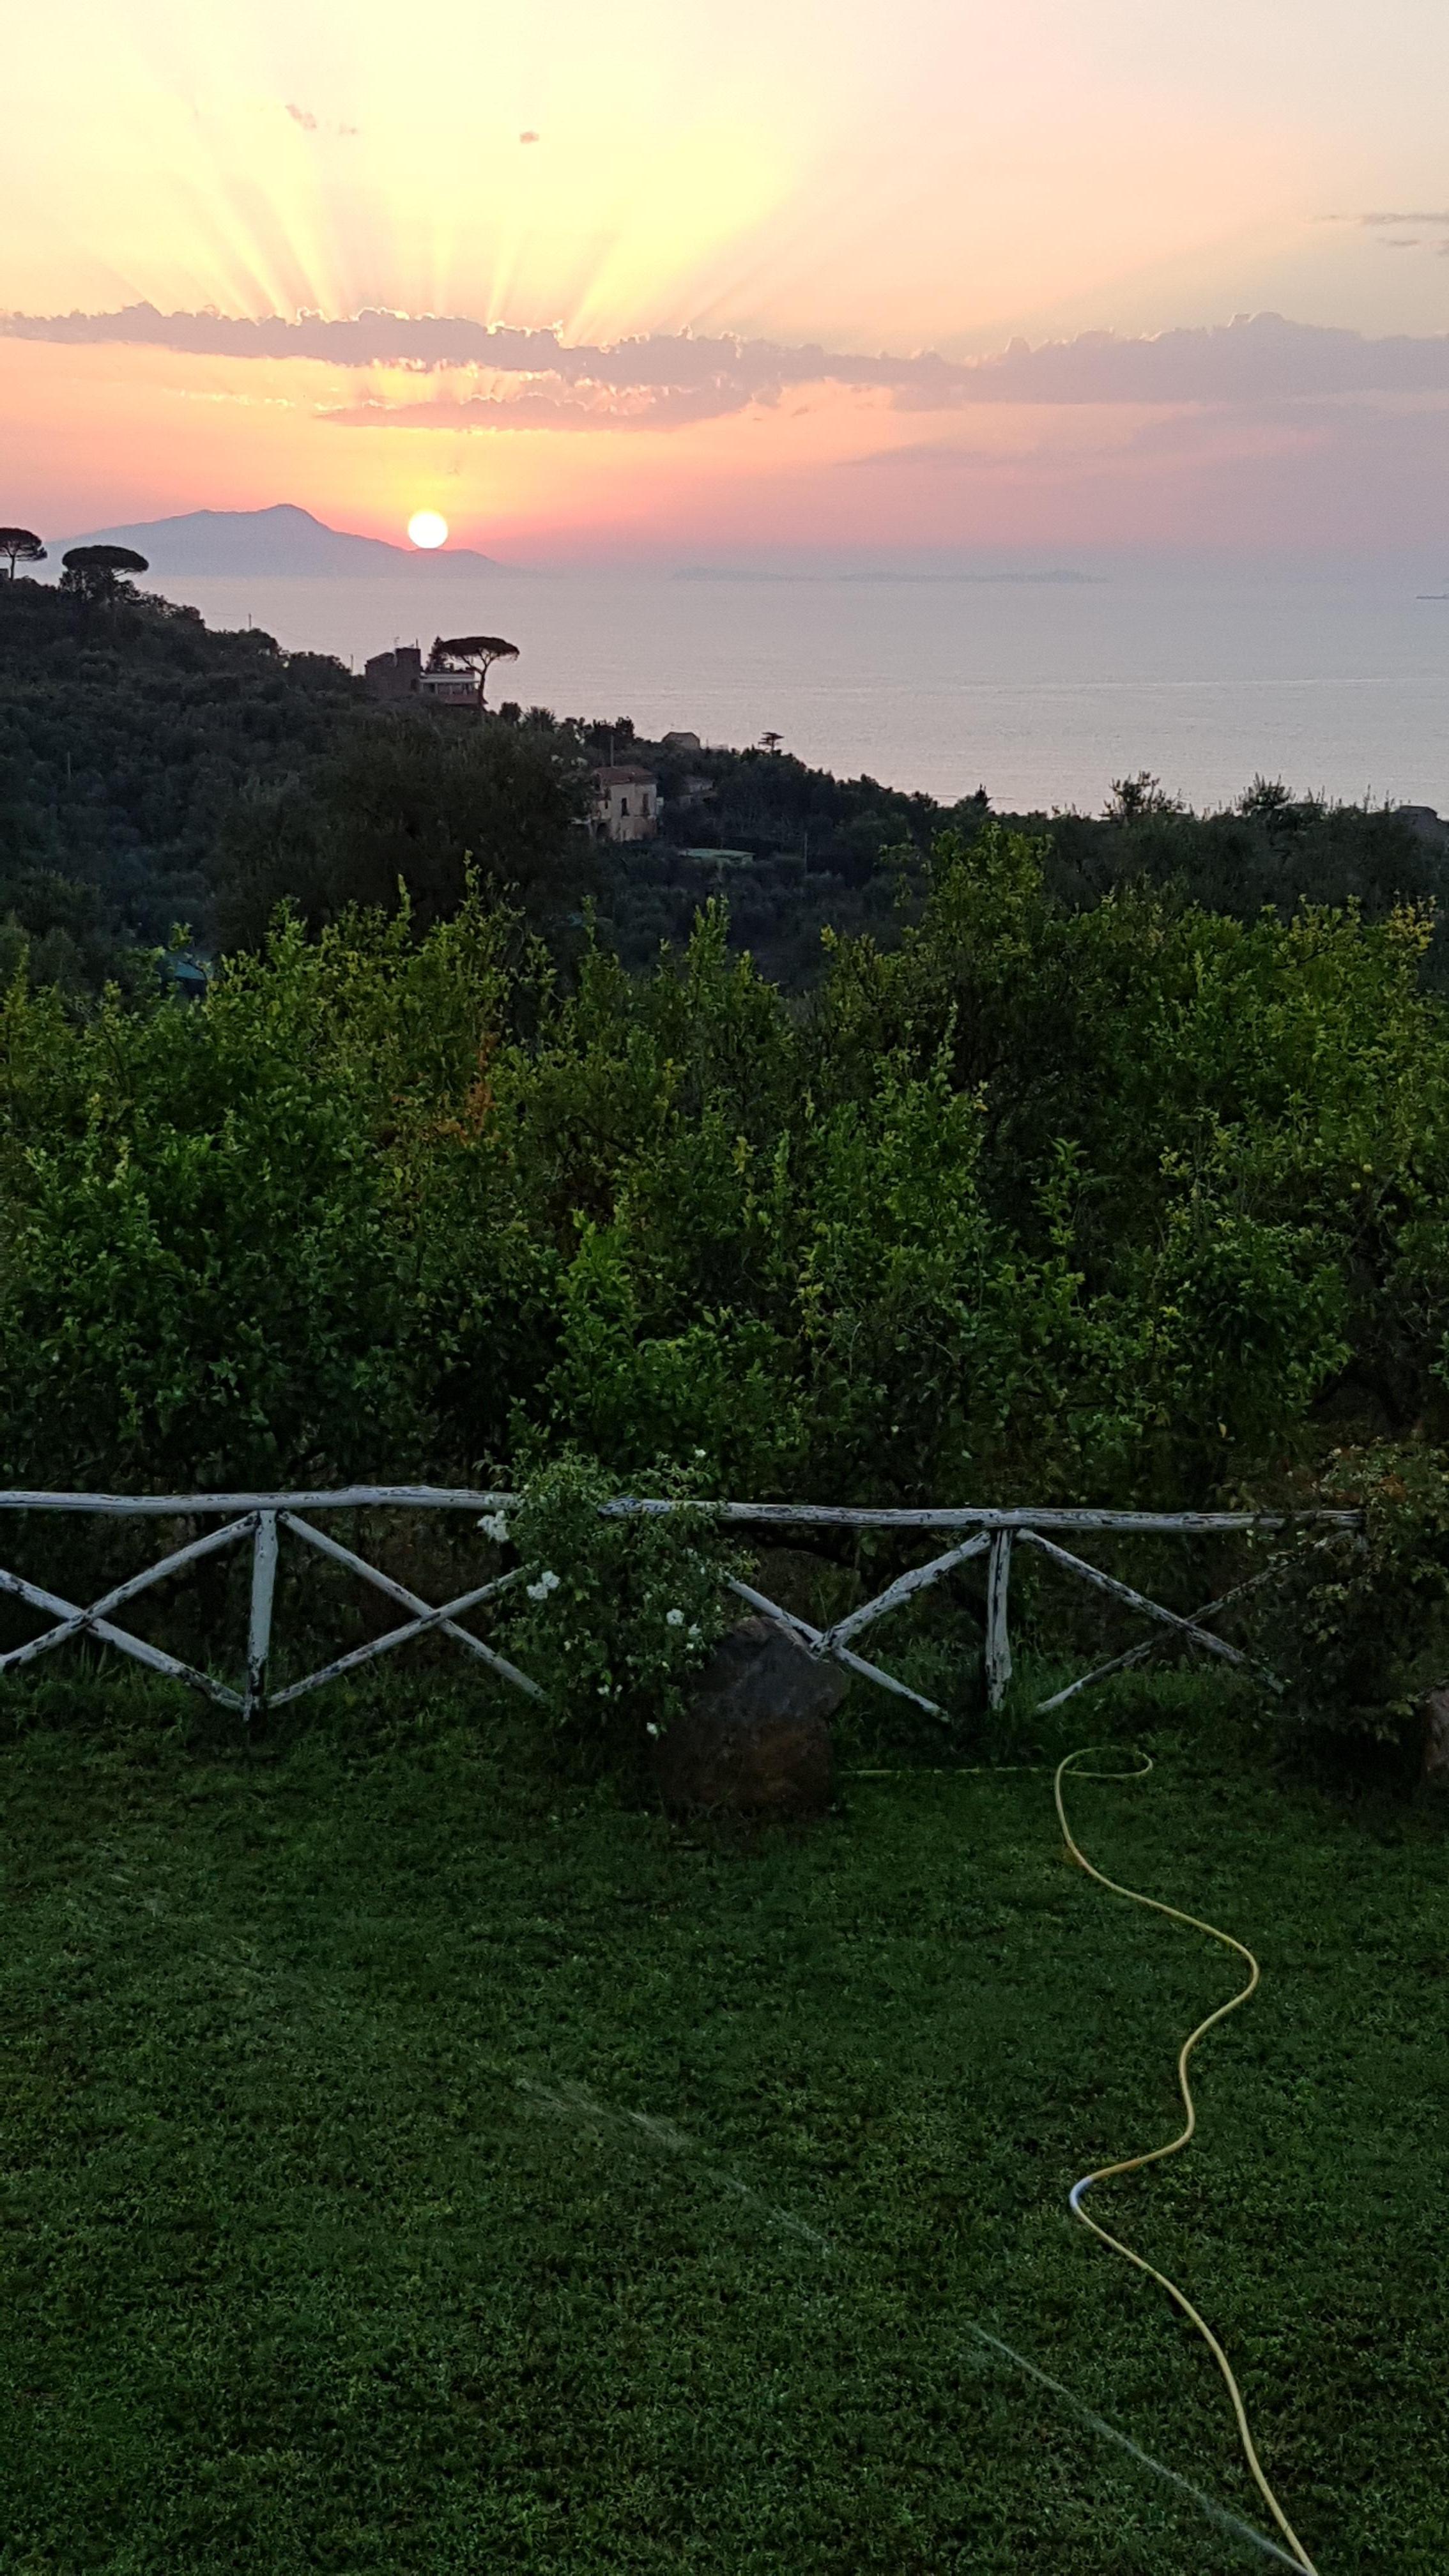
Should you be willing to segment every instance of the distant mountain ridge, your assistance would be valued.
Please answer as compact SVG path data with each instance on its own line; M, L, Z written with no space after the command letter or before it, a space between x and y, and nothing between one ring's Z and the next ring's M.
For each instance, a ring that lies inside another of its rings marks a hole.
M152 571L168 576L286 575L371 576L434 574L445 577L503 569L492 558L470 549L421 550L331 528L298 505L281 504L250 511L202 510L150 522L101 528L50 545L56 560L72 544L109 543L127 546L144 555Z

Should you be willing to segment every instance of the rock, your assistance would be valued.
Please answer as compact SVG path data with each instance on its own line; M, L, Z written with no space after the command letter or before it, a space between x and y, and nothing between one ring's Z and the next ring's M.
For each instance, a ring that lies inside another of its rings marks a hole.
M662 1734L656 1749L655 1778L666 1806L672 1810L802 1814L820 1811L828 1802L833 1774L829 1719L845 1694L846 1677L836 1664L817 1661L772 1620L752 1616L725 1635L698 1680L689 1708Z
M1423 1775L1426 1780L1435 1781L1441 1785L1449 1785L1449 1686L1443 1686L1427 1694L1422 1704L1425 1720Z

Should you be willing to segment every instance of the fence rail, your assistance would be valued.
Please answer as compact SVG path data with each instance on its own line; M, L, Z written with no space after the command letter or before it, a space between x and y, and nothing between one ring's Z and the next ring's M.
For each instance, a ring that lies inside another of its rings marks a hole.
M224 1524L167 1553L85 1607L0 1567L0 1592L51 1618L51 1626L0 1656L0 1673L21 1670L64 1643L91 1638L195 1689L252 1729L268 1707L278 1708L429 1633L443 1633L513 1687L539 1700L539 1685L461 1622L510 1591L522 1569L493 1576L440 1605L430 1604L305 1516L315 1512L383 1510L505 1514L523 1499L515 1492L408 1486L355 1486L331 1490L136 1496L0 1489L0 1512L195 1521L216 1515ZM1074 1506L873 1508L782 1503L725 1502L708 1506L715 1521L774 1529L848 1529L955 1536L955 1544L896 1578L883 1592L822 1630L743 1581L729 1579L729 1591L807 1648L940 1719L941 1707L854 1648L866 1629L980 1556L986 1556L985 1678L989 1705L1000 1706L1013 1676L1008 1602L1013 1552L1020 1544L1153 1625L1154 1634L1068 1684L1038 1705L1047 1711L1175 1639L1277 1685L1273 1675L1206 1623L1284 1571L1282 1554L1187 1617L1060 1544L1062 1535L1279 1535L1312 1525L1319 1549L1363 1535L1358 1511L1147 1513ZM276 1578L282 1535L341 1566L409 1614L404 1622L276 1691L269 1688ZM244 1687L239 1691L115 1624L112 1615L170 1576L220 1552L250 1542L252 1562ZM606 1517L638 1517L700 1508L656 1497L623 1495L601 1508Z

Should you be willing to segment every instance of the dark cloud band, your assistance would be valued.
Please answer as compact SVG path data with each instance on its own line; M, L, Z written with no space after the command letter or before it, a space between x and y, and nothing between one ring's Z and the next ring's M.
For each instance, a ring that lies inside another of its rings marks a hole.
M335 320L311 313L250 319L207 312L168 313L142 303L113 313L0 316L0 336L53 343L157 348L192 356L319 362L358 374L384 366L429 375L460 369L525 380L517 395L479 391L455 400L384 401L371 398L339 405L325 415L343 426L572 429L674 428L777 401L793 388L826 383L884 395L894 408L937 413L980 404L1165 406L1449 392L1449 335L1368 337L1354 331L1296 323L1270 313L1134 339L1098 332L1033 347L1017 340L999 354L962 362L936 355L873 355L729 337L656 334L606 345L565 343L556 331L492 327L464 316L410 315L375 309Z

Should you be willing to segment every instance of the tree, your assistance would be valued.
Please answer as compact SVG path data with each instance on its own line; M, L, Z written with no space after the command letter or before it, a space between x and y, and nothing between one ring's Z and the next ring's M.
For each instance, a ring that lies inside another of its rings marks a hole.
M780 751L784 738L778 731L766 730L759 739L759 748L774 755Z
M147 558L128 548L107 543L72 548L64 555L61 588L88 605L109 604L135 595L131 576L149 570Z
M33 563L46 559L46 548L32 531L19 527L0 527L0 554L9 558L9 578L13 583L17 561Z
M494 636L472 636L449 639L435 638L429 657L429 668L434 671L455 668L469 671L477 675L479 712L483 711L487 675L495 661L518 658L518 648L506 639Z
M1129 822L1152 816L1177 816L1184 812L1181 802L1163 789L1159 780L1153 774L1144 771L1111 781L1111 792L1105 811L1105 818L1111 822Z
M528 727L495 722L475 728L408 712L368 720L308 779L237 806L222 836L215 860L218 926L225 945L260 945L277 904L288 898L313 931L355 904L395 911L401 886L416 930L457 912L472 872L491 896L517 905L533 925L555 924L577 907L591 879L594 858L582 827L586 788L580 761Z

